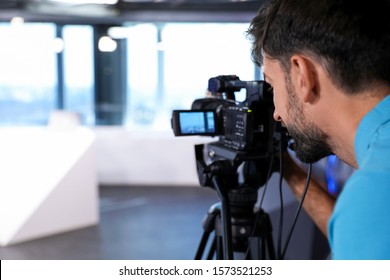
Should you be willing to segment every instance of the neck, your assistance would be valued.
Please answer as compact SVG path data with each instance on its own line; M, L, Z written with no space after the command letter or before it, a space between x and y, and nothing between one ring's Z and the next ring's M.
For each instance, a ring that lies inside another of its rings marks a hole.
M389 93L390 89L386 87L386 89L381 89L376 92L372 91L368 93L363 93L353 96L343 94L339 94L335 98L328 109L328 120L326 120L327 126L326 130L329 136L329 142L334 153L343 161L355 168L359 168L356 158L354 147L354 142L357 130L360 123L364 116L376 106L386 95L381 93L385 92Z

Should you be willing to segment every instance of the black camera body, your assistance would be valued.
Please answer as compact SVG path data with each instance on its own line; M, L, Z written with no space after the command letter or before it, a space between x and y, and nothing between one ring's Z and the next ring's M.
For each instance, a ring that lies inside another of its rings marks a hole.
M211 77L208 82L208 87L209 97L195 100L192 104L191 110L173 110L171 123L175 136L194 135L198 135L219 136L219 140L213 145L229 151L247 154L254 158L268 156L273 150L275 123L273 116L274 109L272 92L272 88L264 81L242 81L234 75ZM236 101L235 94L243 89L246 91L245 99L240 102Z

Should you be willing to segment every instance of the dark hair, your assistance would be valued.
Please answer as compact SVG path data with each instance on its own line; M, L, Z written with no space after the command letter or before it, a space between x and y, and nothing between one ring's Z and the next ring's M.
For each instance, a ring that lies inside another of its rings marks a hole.
M369 2L346 0L273 0L261 8L249 27L248 34L252 40L252 59L259 65L263 64L263 51L270 57L279 61L284 71L289 71L290 64L289 60L293 54L299 54L308 55L323 65L336 86L351 94L362 91L377 83L390 84L390 5L388 0L377 0Z

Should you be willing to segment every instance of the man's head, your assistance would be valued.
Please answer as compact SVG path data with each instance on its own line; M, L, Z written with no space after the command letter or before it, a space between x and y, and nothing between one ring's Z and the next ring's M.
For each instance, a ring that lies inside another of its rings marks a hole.
M390 21L388 17L390 10L389 1L379 0L370 5L350 0L276 0L262 8L252 22L248 32L253 41L252 55L255 62L263 68L266 80L270 75L270 82L274 89L275 115L276 119L283 121L295 141L297 155L303 162L314 162L325 156L329 155L332 151L326 132L317 124L311 120L315 111L308 115L303 108L301 89L294 78L294 67L307 73L311 77L311 72L315 72L307 61L311 61L320 66L334 88L349 96L356 96L379 84L390 84ZM322 81L313 76L310 90L324 91Z

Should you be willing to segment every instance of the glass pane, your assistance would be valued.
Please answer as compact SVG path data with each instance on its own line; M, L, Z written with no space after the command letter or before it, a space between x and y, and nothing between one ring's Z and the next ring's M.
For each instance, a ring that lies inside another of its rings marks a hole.
M91 125L94 124L94 77L93 46L93 30L91 26L83 26L74 25L70 26L64 26L63 32L64 46L64 73L65 87L64 91L65 101L65 109L79 113L83 123Z
M164 101L160 127L170 129L170 114L173 109L190 109L193 100L197 98L201 98L205 97L209 78L221 75L238 75L241 80L253 80L255 75L253 62L251 60L250 43L245 34L250 24L189 24L167 24L163 30L162 37L165 57L165 65L164 72L165 84Z
M136 127L140 128L149 126L153 123L157 109L160 104L157 104L157 80L158 66L157 43L157 29L155 25L151 24L140 24L128 27L128 36L127 40L128 52L128 99L127 126Z
M129 101L128 112L129 120L127 124L131 127L170 131L170 118L172 109L189 109L193 100L205 96L209 78L219 75L229 75L234 74L239 76L241 80L253 80L255 76L255 67L251 60L250 43L245 34L249 24L185 23L168 23L160 26L151 24L140 24L132 26L128 35L128 65Z
M30 23L13 25L3 22L0 26L0 36L2 40L0 48L0 125L46 125L51 111L55 108L57 84L57 75L55 45L55 26L51 24Z

